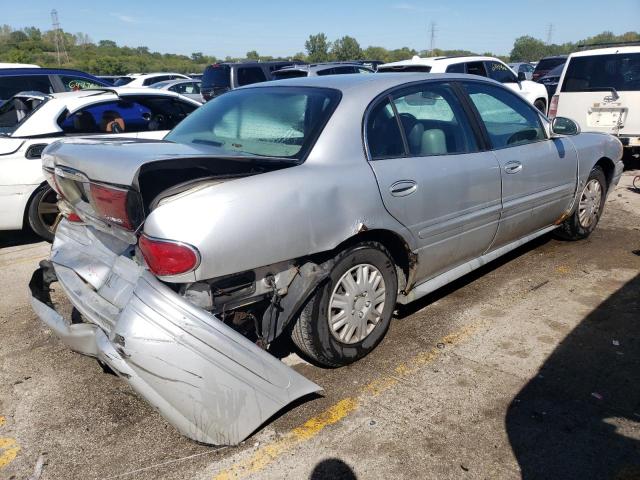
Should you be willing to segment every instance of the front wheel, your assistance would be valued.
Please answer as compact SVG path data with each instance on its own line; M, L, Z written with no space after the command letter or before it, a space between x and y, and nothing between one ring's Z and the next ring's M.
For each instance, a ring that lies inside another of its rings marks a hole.
M30 228L37 234L48 242L52 242L54 237L55 229L59 220L60 213L57 204L57 193L47 185L43 185L38 188L30 202L27 215Z
M395 305L397 293L397 280L395 266L389 253L384 246L376 242L364 242L340 252L336 257L334 266L326 282L319 287L311 296L292 329L292 340L300 350L318 364L330 367L337 367L351 363L365 356L377 346L387 332Z
M601 168L596 165L592 170L578 199L578 203L570 217L565 220L565 221L557 231L557 235L563 239L572 240L578 240L586 238L592 233L596 226L603 211L606 198L607 188L606 178Z

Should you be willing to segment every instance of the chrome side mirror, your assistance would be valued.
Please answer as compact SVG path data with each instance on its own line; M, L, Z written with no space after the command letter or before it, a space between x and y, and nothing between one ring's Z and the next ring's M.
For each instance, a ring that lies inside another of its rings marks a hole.
M572 120L568 118L564 117L556 117L552 120L551 127L552 136L567 136L576 135L580 133L580 128L578 124Z

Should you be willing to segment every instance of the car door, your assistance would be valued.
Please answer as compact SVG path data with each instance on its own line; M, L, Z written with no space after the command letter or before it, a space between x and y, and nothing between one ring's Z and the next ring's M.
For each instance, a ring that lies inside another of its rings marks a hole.
M561 138L549 139L538 111L523 99L504 88L484 82L463 81L463 85L483 125L494 155L499 163L502 180L502 212L498 232L492 248L500 247L550 225L559 220L571 205L575 193L577 178L577 153L569 140Z
M369 110L366 122L366 134L370 164L375 174L384 204L389 213L410 230L417 245L418 263L416 278L418 282L478 256L488 249L496 233L501 206L500 177L499 166L494 155L481 147L481 141L451 84L442 82L425 82L396 92L379 100Z

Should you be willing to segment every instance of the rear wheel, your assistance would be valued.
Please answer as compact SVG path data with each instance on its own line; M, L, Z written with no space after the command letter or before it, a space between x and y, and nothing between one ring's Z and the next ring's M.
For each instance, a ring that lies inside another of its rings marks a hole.
M534 106L541 112L546 115L547 111L547 107L546 103L544 99L538 99L534 102Z
M303 353L319 364L331 367L346 365L364 357L378 345L388 329L395 305L397 292L397 280L395 266L388 251L378 242L363 242L338 254L328 280L313 293L293 327L292 334L293 341Z
M596 165L592 170L582 191L578 199L578 203L575 208L571 216L565 220L561 227L557 231L557 235L564 239L573 240L578 240L586 238L592 233L596 226L603 211L606 198L607 188L606 178L601 168Z
M37 189L30 202L27 215L30 228L37 234L46 240L52 242L54 237L55 229L59 220L60 213L57 204L57 193L47 185L43 185Z

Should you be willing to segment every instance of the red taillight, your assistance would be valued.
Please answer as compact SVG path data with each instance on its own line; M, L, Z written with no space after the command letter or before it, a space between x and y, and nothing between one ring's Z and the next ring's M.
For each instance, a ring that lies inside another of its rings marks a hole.
M557 113L559 100L559 96L557 95L553 95L551 99L551 100L548 111L548 117L551 119L555 118Z
M129 190L93 183L90 184L90 193L93 206L96 213L105 220L110 223L115 224L128 230L135 230L139 225L135 218L132 218L132 211L134 207L129 205L129 198L130 192Z
M68 221L75 223L82 223L83 221L76 213L72 212L73 213L69 213L66 217Z
M168 276L182 274L190 271L196 268L199 263L199 251L194 247L178 242L151 238L143 234L139 240L138 245L143 256L151 272L159 276Z

